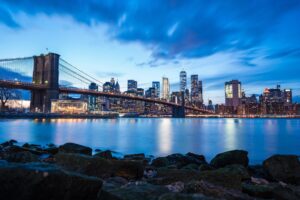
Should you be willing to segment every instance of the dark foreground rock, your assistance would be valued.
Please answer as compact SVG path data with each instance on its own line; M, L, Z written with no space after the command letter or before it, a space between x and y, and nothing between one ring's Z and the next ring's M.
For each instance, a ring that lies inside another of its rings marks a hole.
M263 162L263 167L264 169L274 180L281 181L288 183L300 185L300 164L298 156L292 155L274 155L267 159Z
M107 188L105 184L104 183L103 189L99 195L101 200L157 200L162 194L167 193L170 191L166 187L162 186L154 185L144 182L133 182L125 185L121 187L117 187L113 188L111 186Z
M2 164L0 166L0 189L1 199L12 200L39 200L41 199L46 200L63 199L67 200L76 199L97 199L98 194L101 189L102 183L100 179L94 177L90 177L65 171L53 166L38 163L34 164Z
M243 150L235 150L231 151L228 151L217 155L212 159L210 163L213 167L220 168L226 166L226 165L239 164L244 166L247 167L249 162L248 156L248 152Z
M123 177L129 179L139 179L143 176L144 168L141 162L130 161L122 160L109 160L98 157L94 157L80 154L62 153L59 153L54 156L57 164L67 169L88 175L97 177L106 178L114 176L118 176Z
M63 145L59 146L59 152L66 153L77 153L81 154L92 155L92 149L88 147L73 143L66 143Z

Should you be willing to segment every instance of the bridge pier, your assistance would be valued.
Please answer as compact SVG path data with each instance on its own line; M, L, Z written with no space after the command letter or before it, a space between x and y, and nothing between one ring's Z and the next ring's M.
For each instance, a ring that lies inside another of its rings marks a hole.
M46 85L48 89L44 90L32 90L31 95L30 112L44 112L46 113L51 111L51 99L58 99L59 95L59 54L50 53L46 55L35 56L34 59L33 77L32 82L35 84Z
M172 117L175 118L185 118L185 101L184 92L181 92L181 106L173 106L172 109Z

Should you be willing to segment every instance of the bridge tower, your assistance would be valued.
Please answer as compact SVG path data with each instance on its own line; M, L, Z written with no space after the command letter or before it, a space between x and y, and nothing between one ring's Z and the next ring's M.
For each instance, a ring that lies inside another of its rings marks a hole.
M181 106L177 107L173 106L172 109L172 117L175 118L185 118L185 99L184 92L181 92Z
M33 90L31 94L31 101L30 108L31 112L46 112L44 113L50 112L51 108L51 99L58 99L59 93L59 55L54 53L50 53L46 55L34 56L34 62L33 75L32 82L35 84L47 85L47 90Z

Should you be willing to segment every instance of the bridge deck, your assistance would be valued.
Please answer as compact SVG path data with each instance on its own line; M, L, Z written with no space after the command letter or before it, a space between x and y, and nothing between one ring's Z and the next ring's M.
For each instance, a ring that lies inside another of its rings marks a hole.
M82 94L90 95L107 97L114 98L120 98L125 99L142 101L151 103L155 103L169 106L174 107L181 107L181 105L175 103L169 102L162 100L148 98L121 94L111 93L84 89L72 88L60 87L59 90L60 93ZM35 90L43 90L47 89L47 85L45 85L30 83L16 81L12 81L0 80L0 87L12 88L14 89ZM208 110L195 107L191 106L185 106L185 109L189 109L189 110L201 112L201 113L214 114L214 112Z

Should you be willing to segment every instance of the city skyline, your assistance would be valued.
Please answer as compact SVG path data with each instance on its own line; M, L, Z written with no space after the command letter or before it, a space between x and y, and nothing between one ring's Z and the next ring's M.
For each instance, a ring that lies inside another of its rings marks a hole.
M135 79L141 88L150 88L153 81L161 80L163 76L168 77L172 91L179 91L179 72L184 68L189 78L193 74L198 74L203 83L203 99L206 104L208 99L212 99L213 103L224 103L224 82L234 79L240 79L247 94L260 94L264 89L279 84L286 88L292 88L294 96L299 96L300 92L299 83L299 42L298 37L300 29L297 25L300 10L298 1L231 2L225 5L219 1L209 4L197 1L147 2L130 1L117 4L113 1L102 1L97 3L97 8L93 9L92 2L86 2L78 13L69 8L70 1L55 3L57 1L29 2L16 3L12 1L4 1L0 6L2 15L0 24L1 58L36 55L49 51L58 53L75 65L98 77L104 82L113 77L119 81L122 91L126 90L127 80ZM79 8L78 1L72 1L73 9ZM188 77L187 89L191 87ZM206 10L214 10L211 14ZM157 16L150 15L157 12Z

